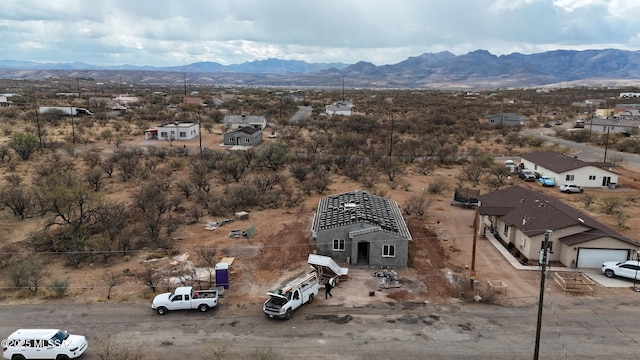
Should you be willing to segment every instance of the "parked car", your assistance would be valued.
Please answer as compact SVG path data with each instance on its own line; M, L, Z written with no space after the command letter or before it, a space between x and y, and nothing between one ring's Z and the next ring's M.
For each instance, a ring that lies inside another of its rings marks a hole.
M581 193L583 192L583 188L575 184L571 183L563 183L559 188L560 191L566 193Z
M550 128L553 126L549 123L546 123L542 126L545 128Z
M535 173L531 170L524 169L520 171L519 176L521 178L525 180L526 181L535 181L536 179Z
M505 160L504 163L506 167L510 170L510 173L516 173L518 170L518 165L512 160Z
M632 279L640 280L640 260L627 260L629 261L621 262L609 261L603 263L601 269L606 276L610 278L616 276L624 277Z
M3 358L15 360L34 359L50 359L54 360L65 359L74 359L79 357L84 353L88 346L85 336L69 334L68 332L58 329L18 329L1 342L3 342Z
M555 125L562 125L563 124L562 120L556 120L555 123Z
M552 187L555 186L555 182L554 179L547 176L540 176L538 179L539 184L542 186L548 187Z

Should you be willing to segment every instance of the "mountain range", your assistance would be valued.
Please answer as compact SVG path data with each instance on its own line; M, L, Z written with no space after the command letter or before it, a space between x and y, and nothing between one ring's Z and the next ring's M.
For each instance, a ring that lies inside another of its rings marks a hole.
M295 87L340 87L344 84L352 88L481 89L525 87L612 86L628 86L637 87L640 76L640 51L631 51L612 49L579 51L569 50L558 50L532 54L513 53L508 55L496 56L485 50L478 50L462 55L455 55L449 52L427 53L393 64L379 66L363 61L354 64L334 63L308 63L303 61L272 59L225 65L214 62L199 62L181 66L163 67L123 65L113 67L102 67L79 62L69 63L42 63L6 60L0 60L0 79L40 80L53 77L89 78L98 81L117 81L132 84L176 84L213 85Z

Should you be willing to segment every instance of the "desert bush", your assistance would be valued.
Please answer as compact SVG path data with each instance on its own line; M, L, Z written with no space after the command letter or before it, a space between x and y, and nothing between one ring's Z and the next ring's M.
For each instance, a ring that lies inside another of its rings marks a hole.
M622 198L615 196L609 196L602 198L602 202L601 206L602 210L605 214L614 214L618 208L624 205L624 201Z
M120 342L116 343L112 341L110 337L105 337L98 344L96 352L99 359L104 360L143 360L147 359L139 346L129 346L121 344Z
M51 290L56 298L62 298L65 296L68 289L70 283L70 279L69 278L65 278L63 279L54 279L52 283L48 286L48 289Z
M25 259L13 258L8 262L9 274L12 282L16 288L26 288L32 293L36 293L42 285L42 283L48 275L44 267L44 263L37 257L26 258Z
M588 208L595 202L596 198L596 197L594 194L590 193L585 193L582 197L581 199L585 207Z
M615 215L616 224L620 227L625 227L626 221L631 217L622 211L616 211L614 217Z
M431 204L433 200L427 198L424 193L417 197L412 197L407 200L404 205L403 208L404 213L409 216L414 215L419 218L422 218Z
M444 191L448 189L448 185L445 179L441 178L437 178L432 182L430 183L427 189L428 193L435 195L439 195L443 193Z
M248 359L255 360L272 360L281 359L273 352L274 351L270 348L266 349L255 349L251 351L248 355Z

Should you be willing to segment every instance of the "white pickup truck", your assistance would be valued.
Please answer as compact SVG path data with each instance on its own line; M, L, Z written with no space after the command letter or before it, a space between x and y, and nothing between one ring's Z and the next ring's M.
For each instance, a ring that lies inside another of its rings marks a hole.
M190 286L176 288L173 292L160 294L155 297L152 304L152 309L156 310L157 314L162 315L166 314L169 310L197 309L202 312L206 312L208 310L217 306L218 298L217 290L195 290Z
M292 316L292 312L304 304L313 302L314 297L318 295L319 287L317 273L313 272L308 274L303 274L287 281L280 285L278 288L267 293L270 297L263 303L263 311L265 315L271 318L281 318L290 319Z

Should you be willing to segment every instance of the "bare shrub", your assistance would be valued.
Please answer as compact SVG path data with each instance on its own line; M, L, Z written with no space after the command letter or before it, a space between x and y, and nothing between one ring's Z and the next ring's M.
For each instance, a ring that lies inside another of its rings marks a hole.
M103 282L107 285L108 291L107 295L107 299L111 299L111 294L113 287L120 285L123 281L124 279L123 277L124 273L108 270L102 274L102 278Z
M439 195L449 188L449 187L445 179L441 178L437 178L432 182L430 183L427 189L428 193L435 195Z
M609 196L602 198L602 203L601 207L603 212L610 215L615 213L618 208L624 205L624 201L622 198L615 196Z
M594 194L590 193L585 193L582 197L581 199L585 207L588 208L596 201L596 197Z
M42 283L48 274L44 267L44 262L36 257L31 258L19 259L17 258L11 259L8 265L10 278L16 288L25 288L34 293L38 291L42 285Z
M96 353L99 359L104 360L145 360L147 358L142 351L141 347L137 346L127 346L120 343L113 342L110 337L107 336L98 344Z
M404 205L403 208L404 213L409 216L414 215L419 218L422 218L431 204L433 200L427 198L426 194L422 193L419 197L412 197L407 200Z

